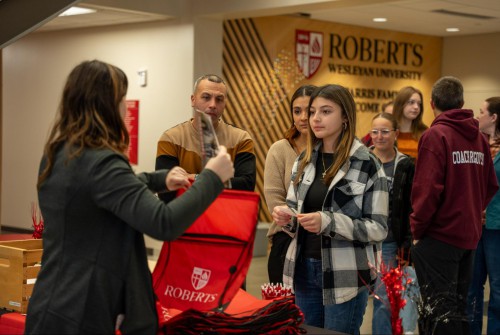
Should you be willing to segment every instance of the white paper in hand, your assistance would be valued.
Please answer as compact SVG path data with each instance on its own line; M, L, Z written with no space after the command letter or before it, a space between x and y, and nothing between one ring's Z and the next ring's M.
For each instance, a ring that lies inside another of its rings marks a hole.
M204 167L209 159L216 156L218 152L219 148L219 143L210 117L203 112L196 110L195 117L200 121L196 123L200 126L199 127L198 131L200 135L201 150L202 156L202 166Z
M297 215L297 211L295 209L288 207L282 207L281 206L280 211L285 213L293 217L296 217Z
M213 126L211 118L206 114L200 110L196 110L195 117L199 119L197 123L199 127L198 131L200 135L201 150L202 156L202 167L204 168L207 162L210 158L214 157L218 154L219 148L219 144L218 139ZM231 181L228 179L226 187L230 189L232 188Z

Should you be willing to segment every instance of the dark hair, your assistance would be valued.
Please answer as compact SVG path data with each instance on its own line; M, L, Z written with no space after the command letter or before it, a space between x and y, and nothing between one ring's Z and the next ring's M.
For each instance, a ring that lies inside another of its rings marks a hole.
M356 124L356 106L353 98L349 90L342 86L333 84L317 87L312 94L308 108L309 109L316 98L320 97L332 101L341 107L342 114L347 120L338 140L336 153L334 162L331 169L329 169L324 179L325 183L329 184L345 162L349 159L349 154L355 138ZM308 122L308 130L309 134L306 151L299 164L297 176L301 176L306 165L311 161L313 150L318 143L323 140L317 138L314 134ZM294 182L298 185L299 177Z
M47 163L38 180L37 187L50 175L53 165L56 151L64 144L69 151L69 159L76 157L86 148L93 148L98 149L107 148L124 155L129 143L129 135L120 113L120 104L127 92L128 82L126 75L122 70L114 66L97 60L83 62L74 68L68 76L63 92L57 116L44 148L44 153Z
M404 116L404 109L413 94L417 93L420 97L422 102L423 102L423 96L421 91L411 86L407 86L402 88L398 93L394 101L393 114L398 123L400 124L402 119ZM423 103L420 105L420 112L418 116L412 121L411 126L411 132L414 138L417 140L421 137L422 134L428 127L422 122L424 110Z
M485 100L488 104L488 111L489 115L491 115L496 114L497 118L496 117L495 128L495 135L499 136L500 134L500 96L498 97L491 97Z
M293 145L292 140L300 135L299 131L294 124L293 117L293 104L296 99L300 97L310 97L316 86L312 85L303 85L296 90L292 96L290 102L291 124L290 128L285 132L284 137L286 139Z
M462 108L464 103L463 92L463 87L459 79L451 76L446 76L439 79L433 86L431 96L432 101L436 109L442 112L448 111L449 110Z
M388 113L384 112L381 112L373 117L372 121L378 118L383 118L391 122L391 124L394 130L400 129L397 121L393 114Z
M207 80L214 83L222 83L226 88L227 90L227 86L223 79L219 76L214 74L207 74L200 76L195 82L193 88L193 93L195 93L199 85L202 80Z

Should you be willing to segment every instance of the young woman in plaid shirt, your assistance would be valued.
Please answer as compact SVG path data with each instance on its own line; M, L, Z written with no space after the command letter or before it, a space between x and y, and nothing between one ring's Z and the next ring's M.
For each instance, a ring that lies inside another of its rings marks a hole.
M305 314L305 324L351 334L358 334L366 307L370 284L376 279L380 258L381 243L387 235L388 200L387 181L380 163L359 140L355 138L356 120L355 102L347 89L338 85L325 85L316 89L312 94L309 105L309 136L306 150L297 159L292 170L292 179L287 196L287 205L298 212L296 218L287 206L276 206L273 211L273 220L294 238L287 251L284 269L284 283L291 285L294 289L297 304Z

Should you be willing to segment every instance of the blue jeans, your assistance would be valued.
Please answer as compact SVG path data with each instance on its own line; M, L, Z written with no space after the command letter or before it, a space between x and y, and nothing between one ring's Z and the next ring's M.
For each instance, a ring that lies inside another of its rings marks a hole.
M385 286L379 276L376 281L374 292L378 297L378 299L374 297L373 302L372 334L392 334L391 321L391 312L386 290ZM402 319L403 331L416 331L418 315L416 303L413 299L419 295L418 285L416 277L415 270L408 266L404 268L405 277L411 279L413 283L408 289L403 292L403 297L406 301L405 307L400 311L399 315ZM382 246L382 261L385 266L392 268L398 265L396 258L398 249L396 242L384 242Z
M350 334L359 334L367 304L368 296L368 289L366 288L361 290L356 297L346 302L338 304L323 305L323 299L322 292L323 288L322 281L322 271L321 260L299 257L298 261L296 265L294 280L295 284L295 301L297 305L302 311L305 317L305 324L321 328L324 328Z
M467 311L470 321L471 335L479 335L482 333L484 294L484 286L489 276L490 292L488 311L487 334L500 334L500 230L495 230L483 228L482 236L477 247L474 259L473 278L469 290L467 304Z

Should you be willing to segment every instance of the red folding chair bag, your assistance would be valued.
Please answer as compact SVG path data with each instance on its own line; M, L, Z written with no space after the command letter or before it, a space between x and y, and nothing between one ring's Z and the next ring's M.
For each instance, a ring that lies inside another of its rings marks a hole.
M258 217L259 201L260 197L258 193L245 191L229 190L224 190L212 204L179 239L171 242L164 242L159 258L153 272L153 283L156 295L164 307L177 309L183 311L191 308L202 311L225 307L232 299L244 281L252 258L254 241Z

